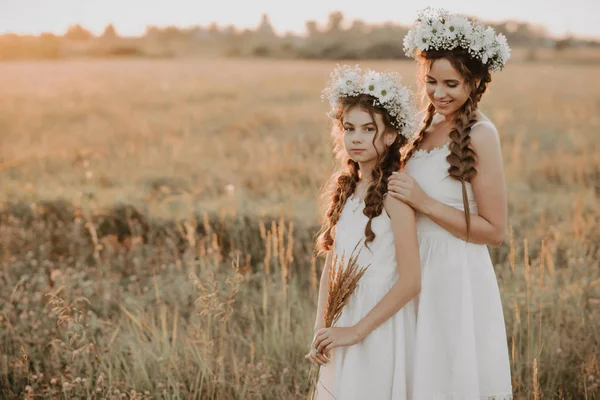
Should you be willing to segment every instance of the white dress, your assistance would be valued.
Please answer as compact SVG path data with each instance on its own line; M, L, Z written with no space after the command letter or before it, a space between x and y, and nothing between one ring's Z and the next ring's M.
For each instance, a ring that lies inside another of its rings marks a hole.
M487 247L483 245L468 243L458 238L425 216L418 213L417 220L422 276L422 287L418 302L417 335L415 354L414 387L414 400L499 400L512 399L511 378L504 318L497 280ZM427 195L453 207L464 210L461 183L449 176L446 158L450 151L447 145L428 152L421 150L416 152L406 165L405 172L415 179ZM466 184L471 214L477 214L477 208L471 186Z
M414 347L416 319L414 302L410 302L356 345L335 348L330 363L320 368L320 380L317 386L317 400L335 400L403 400L410 399L413 366L412 362ZM370 250L363 246L365 237L363 232L369 219L363 213L364 203L355 199L349 199L345 205L336 228L334 251L339 256L345 254L346 260L360 241L358 249L362 248L358 261L359 266L364 267L370 264L345 308L336 326L343 327L352 326L364 317L384 296L392 287L398 278L394 239L390 218L384 209L381 215L372 220L372 229L376 236L373 242L369 243Z

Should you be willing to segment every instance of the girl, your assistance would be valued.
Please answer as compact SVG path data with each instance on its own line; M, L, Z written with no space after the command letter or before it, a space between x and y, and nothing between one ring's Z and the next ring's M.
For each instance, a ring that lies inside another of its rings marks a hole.
M389 194L418 210L417 223L422 269L422 289L419 299L414 379L414 399L470 399L512 399L512 391L506 335L499 289L486 245L501 245L505 233L507 208L502 159L498 134L493 124L477 107L491 79L490 71L502 69L510 54L505 38L501 35L496 36L492 28L474 26L466 18L426 8L404 40L406 52L420 60L419 82L424 88L429 102L421 130L403 157L404 172L394 174L388 186Z
M414 210L402 202L386 196L387 178L400 167L400 150L406 143L411 130L412 109L410 92L397 83L397 75L370 71L362 72L358 67L352 68L345 66L333 71L331 86L323 92L332 102L333 136L337 145L337 154L344 167L333 177L332 194L318 245L322 253L326 253L326 262L321 278L314 340L308 359L322 366L316 399L408 399L410 391L415 321L415 310L410 300L419 293L421 281ZM347 259L359 242L362 246L357 263L362 267L369 266L335 327L323 329L323 308L327 298L327 279L333 253Z

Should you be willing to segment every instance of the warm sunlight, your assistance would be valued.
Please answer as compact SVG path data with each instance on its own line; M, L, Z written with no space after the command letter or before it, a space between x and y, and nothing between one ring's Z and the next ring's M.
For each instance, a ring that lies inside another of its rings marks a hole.
M486 20L515 20L545 25L555 35L573 34L579 36L600 37L600 26L597 22L600 11L600 2L589 0L530 0L525 2L520 0L490 1L472 0L446 1L442 0L403 2L398 1L374 0L367 2L350 2L338 0L325 1L285 2L270 0L256 0L252 1L228 0L211 2L203 1L198 2L182 0L162 1L129 1L107 0L100 2L84 2L76 0L58 0L51 2L43 0L25 0L17 1L1 0L0 5L0 32L31 33L51 32L61 34L71 25L78 23L96 33L100 33L107 24L113 23L122 35L138 35L143 33L147 25L165 26L170 25L184 26L205 25L215 22L220 25L234 25L242 28L255 27L263 13L268 13L276 30L280 33L291 31L298 33L304 32L306 20L314 20L324 24L329 13L338 10L344 13L348 20L361 19L368 23L380 23L388 21L407 25L414 17L417 10L429 5L433 7L443 7L455 12L468 14Z

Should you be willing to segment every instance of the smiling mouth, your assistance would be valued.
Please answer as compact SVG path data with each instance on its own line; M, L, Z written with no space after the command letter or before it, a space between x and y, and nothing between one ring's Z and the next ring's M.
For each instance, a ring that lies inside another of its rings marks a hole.
M449 100L447 101L436 101L436 105L437 104L440 106L444 107L451 103L452 101L453 100Z

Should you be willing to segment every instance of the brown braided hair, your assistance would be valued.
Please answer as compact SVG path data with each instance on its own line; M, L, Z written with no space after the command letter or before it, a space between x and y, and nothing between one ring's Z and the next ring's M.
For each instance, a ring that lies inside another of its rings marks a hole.
M457 112L452 129L449 134L450 142L449 147L450 153L446 158L450 166L448 170L449 176L461 182L463 203L467 228L467 238L470 231L470 210L466 188L466 183L471 181L477 172L475 167L476 161L476 155L470 144L470 135L472 126L477 122L477 113L478 105L491 80L491 75L488 67L483 64L478 60L472 58L466 50L462 49L452 50L430 50L421 53L419 57L421 64L421 72L419 82L423 85L424 72L437 60L444 58L448 60L451 64L461 75L470 89L470 96ZM404 166L421 144L425 136L425 132L431 124L435 111L434 105L430 102L427 108L423 126L413 143L405 153L402 159L402 166Z
M343 132L343 115L354 107L359 107L370 114L374 123L376 114L381 115L385 126L384 132L376 132L373 143L385 132L398 131L392 124L392 118L386 110L373 104L375 98L365 93L357 96L341 98L338 108L334 111L332 133L335 145L334 151L342 167L331 179L325 194L330 198L328 208L324 218L317 242L317 250L321 255L332 249L335 234L334 230L346 202L353 194L360 178L359 173L359 163L349 158L343 147L340 133ZM382 154L378 154L378 158L372 173L372 183L368 188L364 199L365 205L363 212L369 219L365 228L366 246L375 239L375 234L372 229L372 219L382 214L384 197L387 192L388 177L395 171L399 171L401 163L400 151L407 143L406 137L397 133L392 144L388 146Z

